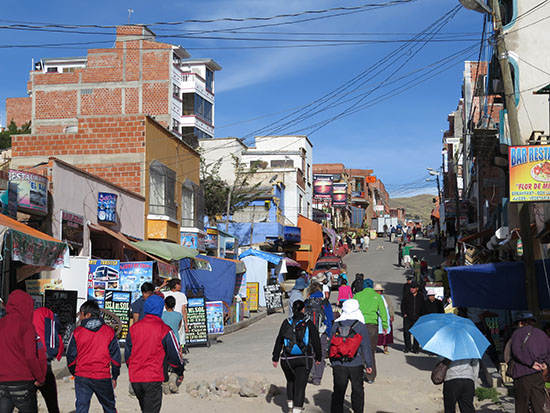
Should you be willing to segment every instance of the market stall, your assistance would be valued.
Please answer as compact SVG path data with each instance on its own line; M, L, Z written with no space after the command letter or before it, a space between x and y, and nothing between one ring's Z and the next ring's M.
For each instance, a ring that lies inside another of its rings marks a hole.
M258 305L265 308L266 302L264 288L268 283L268 278L269 274L268 267L271 263L274 275L278 281L280 274L284 274L287 272L286 263L283 257L263 251L257 250L252 248L240 254L239 258L246 264L246 271L245 275L247 283L258 283Z

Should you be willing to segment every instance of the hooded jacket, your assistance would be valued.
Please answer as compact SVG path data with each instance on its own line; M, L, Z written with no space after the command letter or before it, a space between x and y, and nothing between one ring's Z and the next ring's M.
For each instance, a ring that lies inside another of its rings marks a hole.
M41 307L34 310L32 320L39 340L46 352L48 362L55 358L59 361L62 357L64 349L63 339L59 333L60 329L60 324L52 311L45 307Z
M45 351L37 337L32 321L32 315L34 307L34 301L30 295L20 290L15 290L9 296L5 316L0 319L0 352L2 359L0 367L0 383L30 381L45 382L47 364Z
M374 324L378 325L378 318L380 317L384 329L388 329L388 321L387 312L382 297L374 291L372 287L366 287L353 297L359 302L361 312L363 313L365 320L365 324Z
M120 348L113 329L105 324L102 318L89 318L81 321L81 325L75 329L69 342L66 357L69 370L73 375L93 379L111 379L116 380L120 374L121 356Z
M166 357L169 364L174 368L177 375L182 376L184 369L183 362L180 356L178 342L171 328L163 322L161 318L164 307L164 300L158 296L151 296L145 301L144 310L144 318L131 326L126 339L125 356L128 367L130 382L136 383L143 382L164 382L163 362Z

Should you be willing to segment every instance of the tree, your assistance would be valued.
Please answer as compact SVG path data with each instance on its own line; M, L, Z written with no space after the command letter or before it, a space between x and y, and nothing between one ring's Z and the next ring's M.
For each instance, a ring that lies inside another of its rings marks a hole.
M219 175L219 171L221 164L221 159L209 168L205 163L204 158L201 158L201 184L204 194L204 213L208 216L209 226L214 226L219 219L229 211L229 215L245 208L263 192L260 188L262 182L251 184L250 180L256 170L254 167L250 169L243 165L235 155L232 155L235 172L235 181L231 186Z
M24 123L19 129L13 119L8 126L4 131L0 132L0 149L7 149L11 147L11 136L19 134L27 134L31 132L31 122Z

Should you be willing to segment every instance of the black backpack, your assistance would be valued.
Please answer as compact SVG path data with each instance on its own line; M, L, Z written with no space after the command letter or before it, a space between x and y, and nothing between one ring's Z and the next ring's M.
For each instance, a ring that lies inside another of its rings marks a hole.
M297 320L291 319L287 321L283 335L284 350L284 354L288 356L304 355L307 351L307 348L310 346L309 329L306 324L306 319Z
M309 297L305 302L305 315L307 320L311 320L319 332L319 333L323 333L326 329L326 325L324 324L326 317L324 309L324 305L328 303L326 299L317 297L317 298Z

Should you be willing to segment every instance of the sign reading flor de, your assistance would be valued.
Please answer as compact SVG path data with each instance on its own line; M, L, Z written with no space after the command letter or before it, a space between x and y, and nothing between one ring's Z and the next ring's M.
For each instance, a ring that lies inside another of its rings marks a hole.
M509 148L509 157L510 201L517 202L550 201L550 146L534 146L518 146Z

